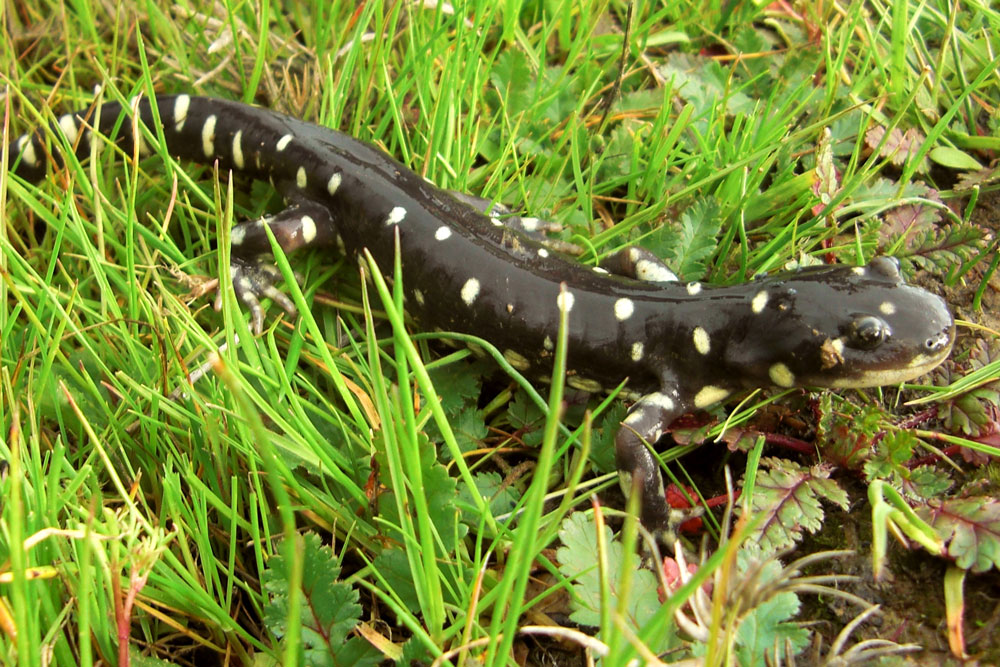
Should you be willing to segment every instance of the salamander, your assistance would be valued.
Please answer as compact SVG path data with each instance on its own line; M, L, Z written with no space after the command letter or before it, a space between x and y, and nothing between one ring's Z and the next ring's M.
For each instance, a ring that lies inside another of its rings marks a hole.
M878 256L863 266L826 266L783 273L728 287L681 281L647 249L625 248L592 267L550 248L537 231L546 225L476 198L439 189L376 147L339 132L268 110L229 101L180 94L155 97L156 116L148 98L133 99L127 107L107 101L95 111L63 114L53 126L82 157L90 154L90 144L117 125L122 114L135 114L155 137L155 117L171 155L269 180L288 203L283 211L258 220L241 222L232 229L232 283L259 333L263 317L259 300L266 296L294 315L294 304L273 285L279 274L268 261L271 247L263 226L267 224L286 253L304 246L324 246L352 255L367 247L381 267L392 267L398 233L408 311L422 327L462 332L489 340L517 370L539 377L549 374L561 310L568 316L568 385L588 391L617 387L623 380L637 398L615 435L617 465L625 493L638 493L642 524L659 534L669 530L670 514L657 461L650 449L674 419L689 411L706 408L746 388L815 386L833 389L897 384L926 373L947 358L955 337L954 320L942 298L904 282L897 260ZM48 162L60 162L56 142L46 142L41 132L17 138L7 150L13 173L33 183L43 179ZM132 122L123 122L115 139L127 153L150 154L145 138L132 136Z

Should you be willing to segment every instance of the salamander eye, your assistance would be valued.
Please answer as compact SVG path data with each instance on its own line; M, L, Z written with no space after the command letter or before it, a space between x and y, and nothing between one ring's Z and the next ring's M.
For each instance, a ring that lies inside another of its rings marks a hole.
M889 326L882 320L873 316L862 316L855 319L851 324L848 334L850 347L865 350L876 349L890 334Z

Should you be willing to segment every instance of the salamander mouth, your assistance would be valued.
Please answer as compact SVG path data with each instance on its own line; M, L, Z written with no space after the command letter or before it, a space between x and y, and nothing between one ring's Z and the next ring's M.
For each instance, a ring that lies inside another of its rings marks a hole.
M929 338L922 344L924 352L918 353L903 363L895 363L868 369L852 375L834 379L827 385L833 388L858 388L893 385L912 380L928 373L942 363L950 354L955 339L955 329L953 325Z

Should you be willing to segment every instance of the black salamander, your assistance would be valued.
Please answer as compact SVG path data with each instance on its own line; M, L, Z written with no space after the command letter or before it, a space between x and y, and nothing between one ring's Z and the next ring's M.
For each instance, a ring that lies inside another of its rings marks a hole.
M681 282L650 252L632 247L609 257L598 267L586 266L550 249L536 233L544 224L532 218L500 215L484 201L440 190L380 150L347 135L274 112L224 100L178 95L155 98L163 133L170 154L270 180L288 203L286 210L262 220L242 222L232 230L232 273L235 292L252 313L254 330L262 329L261 297L269 297L291 314L294 305L272 284L279 274L266 260L271 248L262 226L267 223L286 252L308 245L332 246L347 254L367 247L382 267L393 266L395 234L399 233L408 308L421 326L474 334L494 343L515 368L540 378L549 372L560 310L569 311L569 386L590 391L614 387L628 377L628 391L639 394L616 436L617 463L626 493L639 492L642 522L653 531L667 531L670 519L657 462L645 443L655 443L673 420L687 411L708 407L743 389L769 386L864 387L895 384L926 373L947 357L954 341L954 322L942 298L904 283L895 260L880 256L865 266L810 268L724 288ZM109 133L123 112L118 103L104 103L92 117L87 112L61 116L55 126L82 157L89 154L93 133ZM57 151L47 152L40 133L17 138L7 153L15 173L32 182L43 179L48 161L58 161ZM134 146L130 122L124 122L116 140L128 152L150 153L143 138ZM130 104L147 128L154 123L148 98Z

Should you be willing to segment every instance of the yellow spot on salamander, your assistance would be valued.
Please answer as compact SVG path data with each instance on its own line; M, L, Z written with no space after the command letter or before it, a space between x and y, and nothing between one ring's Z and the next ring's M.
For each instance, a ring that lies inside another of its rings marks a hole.
M694 399L694 404L696 408L702 409L718 402L729 396L731 392L724 388L713 385L707 385L700 390L696 395Z
M769 369L769 377L776 386L783 387L792 387L795 383L795 376L785 364L780 362L772 365Z
M703 355L707 355L710 351L711 347L709 335L705 329L701 327L696 327L693 331L693 342L696 350Z
M769 296L766 290L760 290L753 298L751 304L752 313L760 314L766 306L769 299Z

